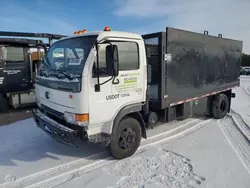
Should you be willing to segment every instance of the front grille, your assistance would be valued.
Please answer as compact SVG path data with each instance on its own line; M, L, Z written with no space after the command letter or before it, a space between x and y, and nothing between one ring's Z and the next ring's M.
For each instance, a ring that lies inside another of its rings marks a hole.
M75 125L67 123L64 118L64 114L48 107L44 105L41 105L41 109L40 107L41 112L45 114L50 118L57 122L70 128L76 130L81 130L81 131L87 127L82 127Z
M47 115L50 115L54 117L62 120L63 118L64 120L64 116L63 113L59 112L44 105L41 106L43 112Z
M65 125L67 124L65 120L64 121L64 117L63 113L59 112L44 105L41 105L41 106L40 110L50 118L59 123Z

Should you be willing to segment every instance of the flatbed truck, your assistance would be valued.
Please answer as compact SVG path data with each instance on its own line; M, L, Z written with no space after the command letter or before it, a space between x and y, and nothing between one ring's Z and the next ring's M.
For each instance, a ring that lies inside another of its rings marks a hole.
M15 108L27 106L36 106L36 101L34 83L37 71L40 65L40 61L44 53L47 49L53 42L53 41L66 36L62 35L43 33L34 33L20 32L0 31L0 112L7 112L10 106ZM44 42L43 39L44 38L48 39L48 42Z
M223 38L221 34L214 36L209 35L207 31L203 33L198 33L167 27L165 31L143 35L133 33L113 31L107 26L103 31L97 32L84 30L75 32L73 36L63 38L55 42L49 49L42 61L43 65L36 77L36 86L37 108L33 110L34 119L38 127L47 133L59 142L70 145L78 146L78 140L87 140L93 143L104 144L115 158L122 159L133 155L139 147L142 138L147 138L147 129L160 123L166 123L177 119L181 120L192 117L199 113L212 118L223 119L230 110L231 100L235 95L231 90L240 85L240 67L243 41Z

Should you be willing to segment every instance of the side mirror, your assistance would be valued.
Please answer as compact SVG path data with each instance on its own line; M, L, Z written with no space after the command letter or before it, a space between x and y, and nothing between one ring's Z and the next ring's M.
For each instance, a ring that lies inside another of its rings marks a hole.
M119 72L119 64L118 53L118 49L116 45L111 45L111 44L106 47L106 63L108 74L108 75L113 76L118 76Z

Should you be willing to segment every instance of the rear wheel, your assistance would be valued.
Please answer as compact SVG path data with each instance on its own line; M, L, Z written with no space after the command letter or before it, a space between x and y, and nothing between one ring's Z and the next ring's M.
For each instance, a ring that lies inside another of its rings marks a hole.
M131 156L135 153L139 146L141 141L142 132L140 123L135 119L131 117L127 117L129 118L122 119L115 129L114 130L109 147L111 155L117 159L121 159L126 158Z
M149 114L147 116L147 123L148 127L153 127L157 124L158 120L158 116L156 112L149 112Z
M229 99L228 99L227 95L223 94L220 94L216 96L215 97L213 101L212 108L212 114L215 119L223 119L226 115L228 112L230 107L229 103Z

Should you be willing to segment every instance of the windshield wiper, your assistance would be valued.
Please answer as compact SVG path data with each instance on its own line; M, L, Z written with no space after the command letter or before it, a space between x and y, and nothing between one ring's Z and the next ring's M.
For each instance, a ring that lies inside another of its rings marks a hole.
M72 80L75 78L73 77L68 73L64 71L56 69L53 68L46 54L44 60L44 62L43 60L45 67L49 70L46 70L52 73L46 76L50 76L53 72L58 73L63 75L70 80ZM62 78L57 74L53 74L59 79Z
M64 71L60 70L54 70L57 72L63 75L70 80L71 80L75 79L68 73Z

